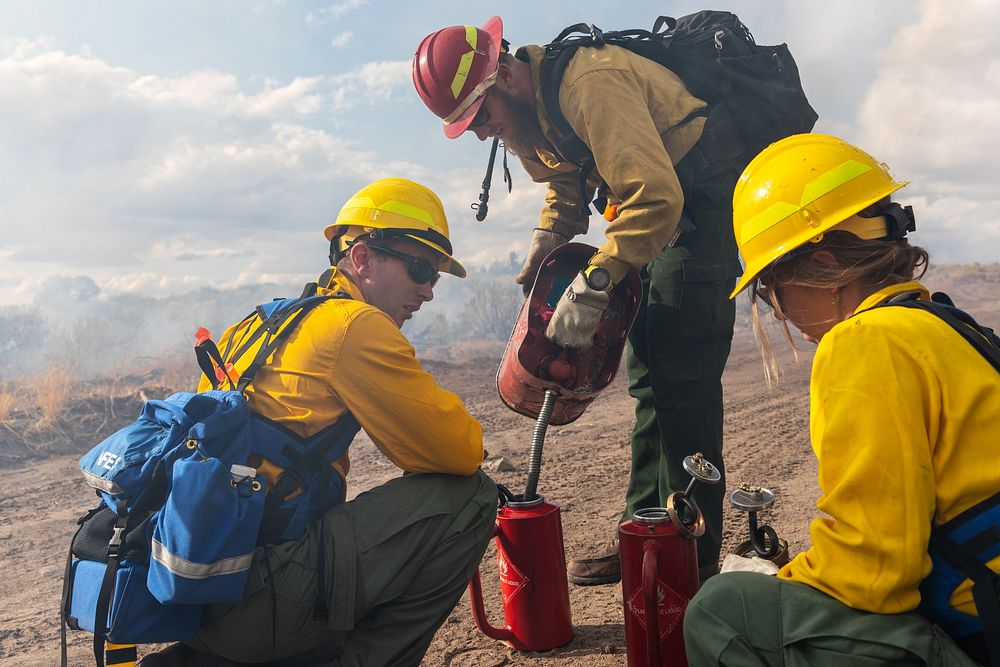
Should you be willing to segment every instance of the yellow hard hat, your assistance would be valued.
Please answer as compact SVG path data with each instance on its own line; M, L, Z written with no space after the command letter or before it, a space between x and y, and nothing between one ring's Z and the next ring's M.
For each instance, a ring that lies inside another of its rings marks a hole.
M356 238L363 235L370 235L375 239L402 236L425 245L440 254L442 258L439 269L462 278L466 277L466 270L452 255L447 219L440 199L428 188L412 181L401 178L384 178L367 185L356 193L345 203L334 222L325 228L324 235L342 253Z
M855 214L905 186L908 182L896 182L886 167L864 151L836 137L812 133L795 135L771 144L753 159L743 172L734 191L733 218L736 241L745 264L745 271L729 298L734 297L775 260L809 242L819 242L825 232L835 229L849 231L862 238L882 238L887 234L884 218L864 218Z

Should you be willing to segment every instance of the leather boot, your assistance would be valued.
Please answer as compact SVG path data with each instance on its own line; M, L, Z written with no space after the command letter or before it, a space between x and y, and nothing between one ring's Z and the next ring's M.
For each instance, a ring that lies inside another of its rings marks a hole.
M606 546L592 555L582 558L570 560L567 567L568 579L573 583L579 585L592 585L611 584L619 582L621 578L621 570L619 554L619 541L616 537Z

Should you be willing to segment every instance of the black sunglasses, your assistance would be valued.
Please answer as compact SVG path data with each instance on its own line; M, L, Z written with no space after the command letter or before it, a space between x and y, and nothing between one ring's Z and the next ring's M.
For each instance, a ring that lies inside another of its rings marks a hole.
M764 302L773 309L775 309L775 298L780 299L780 286L774 280L772 275L766 282L762 279L758 279L758 286L755 290L756 297Z
M488 95L488 92L484 94L483 102L478 111L469 125L468 128L479 128L485 126L490 121L491 115L486 107L486 100L485 95Z
M407 263L407 272L410 278L417 284L425 284L429 282L432 288L436 285L440 277L440 275L434 265L425 259L404 253L388 248L371 244L367 244L371 249L383 254L402 260Z

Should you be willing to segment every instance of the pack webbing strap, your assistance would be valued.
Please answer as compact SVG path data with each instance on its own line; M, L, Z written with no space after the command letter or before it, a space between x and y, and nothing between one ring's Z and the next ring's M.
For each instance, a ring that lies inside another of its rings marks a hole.
M116 518L113 533L107 548L107 563L99 592L94 623L94 636L93 645L95 660L97 667L105 667L104 647L107 633L108 616L115 588L115 580L121 553L122 543L128 520L127 502L122 499L117 501Z
M991 667L1000 667L1000 576L979 559L979 555L988 547L1000 543L1000 538L995 527L966 542L958 543L946 536L948 523L932 532L930 546L939 552L951 566L963 572L973 583L972 590L973 598L982 627L982 632L990 658ZM996 495L973 508L980 507L985 504L996 504ZM961 516L968 515L968 511Z
M105 646L107 663L107 667L135 667L137 659L137 649L135 644L114 644L108 641Z
M314 436L313 439L321 439L323 444L318 445L302 456L293 456L290 450L281 453L292 461L292 466L285 470L279 480L268 492L265 502L265 508L273 508L284 502L285 498L298 488L306 485L305 480L309 473L318 469L328 468L330 465L319 465L323 463L336 461L347 449L360 428L360 425L351 413L345 413L333 424Z
M243 392L251 383L257 371L266 364L268 359L287 338L305 316L314 308L329 299L338 297L332 296L318 296L300 300L294 300L286 307L276 311L259 327L258 331L266 329L267 334L261 347L258 351L254 359L240 377L236 387L238 391ZM297 306L299 311L294 312Z
M942 293L936 293L932 301L919 300L919 292L907 292L874 307L900 306L922 310L933 314L947 323L987 360L996 370L1000 373L1000 341L991 329L979 324L968 314L950 304L951 298Z

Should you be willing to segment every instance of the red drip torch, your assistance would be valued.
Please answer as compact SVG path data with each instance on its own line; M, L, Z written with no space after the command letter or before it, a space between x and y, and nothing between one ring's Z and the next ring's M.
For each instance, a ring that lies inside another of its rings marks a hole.
M649 508L637 510L632 518L619 526L621 569L627 652L628 667L687 667L682 630L683 614L689 601L699 588L696 540L705 530L704 518L692 495L698 482L714 484L721 480L721 472L699 454L685 458L684 467L693 477L685 492L675 492L668 499L665 508Z
M545 325L566 287L597 250L583 244L571 243L559 247L546 258L517 320L497 375L498 392L509 408L536 419L531 449L527 483L523 495L510 495L498 510L494 532L505 624L501 629L490 625L485 613L479 571L471 578L470 591L474 619L481 632L520 651L543 651L565 645L573 638L562 530L559 507L537 494L544 439L548 424L566 424L578 418L594 398L611 382L618 368L628 332L637 311L642 282L633 270L611 293L611 304L599 324L593 348L584 351L561 348L544 337Z
M559 506L547 502L536 491L540 470L543 442L557 393L549 388L545 393L534 431L525 494L512 496L498 511L494 533L497 546L497 563L503 601L506 627L498 628L490 625L484 609L479 570L469 584L475 624L488 637L500 640L521 651L542 651L565 645L572 639L572 626Z
M497 374L497 387L502 400L511 410L537 419L546 391L550 389L556 392L550 424L563 425L574 421L613 379L619 367L629 331L635 318L642 295L641 279L636 271L631 271L611 290L609 304L597 328L593 346L585 350L564 348L547 339L544 333L556 305L571 281L597 251L594 247L580 243L567 243L556 248L545 259L515 324Z

